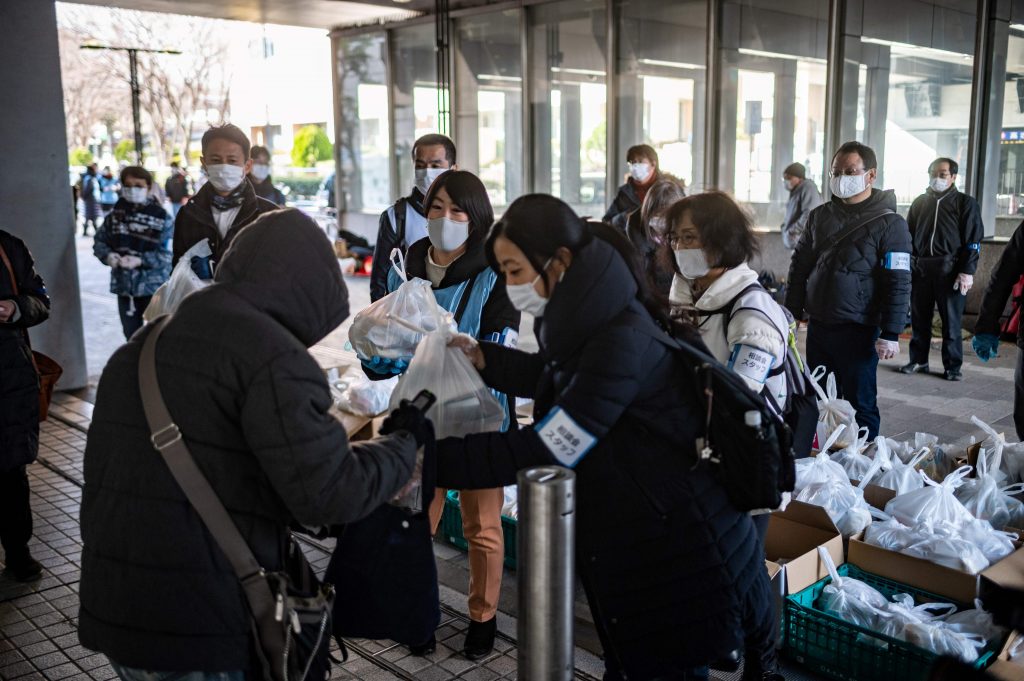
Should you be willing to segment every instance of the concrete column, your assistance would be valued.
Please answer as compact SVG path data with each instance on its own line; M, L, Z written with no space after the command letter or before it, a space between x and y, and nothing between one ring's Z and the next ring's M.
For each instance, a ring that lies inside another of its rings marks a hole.
M32 251L37 269L45 279L52 304L51 319L31 331L33 347L53 357L65 368L58 388L65 389L85 387L88 377L86 363L75 242L75 231L69 174L55 7L53 0L34 0L30 2L0 2L0 64L0 90L4 97L0 115L0 227L22 238Z

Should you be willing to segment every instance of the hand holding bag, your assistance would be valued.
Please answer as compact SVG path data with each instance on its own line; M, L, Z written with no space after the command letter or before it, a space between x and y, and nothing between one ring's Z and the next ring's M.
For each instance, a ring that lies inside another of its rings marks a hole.
M31 358L34 367L39 377L39 422L46 420L54 388L63 372L61 365L45 354L35 351L31 351ZM0 245L0 258L3 262L11 280L14 294L19 296L19 285L10 261L4 249ZM24 328L25 341L31 350L31 345L28 330Z
M261 567L228 513L193 458L161 395L156 370L156 345L169 317L155 319L141 350L139 362L139 388L153 446L160 453L178 484L233 568L240 582L248 604L255 651L259 669L254 671L262 681L298 681L326 679L330 674L329 646L334 588L329 584L321 584L293 539L288 535L284 570L269 572Z

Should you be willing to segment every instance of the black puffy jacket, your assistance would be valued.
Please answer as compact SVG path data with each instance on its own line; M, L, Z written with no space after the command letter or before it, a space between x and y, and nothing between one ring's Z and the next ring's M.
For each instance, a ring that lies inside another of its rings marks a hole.
M799 320L806 312L812 320L832 324L852 323L881 328L882 338L894 341L906 325L911 286L910 264L912 244L906 221L896 213L896 200L893 192L874 189L868 200L850 206L835 198L812 211L805 231L794 252L789 273L785 305ZM842 231L886 210L893 212L873 220L833 248L829 246Z
M535 355L482 342L487 365L482 375L488 386L511 395L535 398L537 425L502 433L479 434L439 442L438 485L461 489L486 488L515 483L518 469L557 462L542 439L546 419L564 413L598 441L576 466L577 568L593 611L608 664L630 679L668 677L719 658L742 646L741 604L765 567L750 517L733 509L720 485L704 469L694 469L696 434L703 428L694 396L678 361L662 340L665 336L636 298L636 284L620 255L608 244L595 238L576 255L562 282L557 285L536 328L540 351Z
M211 182L206 182L200 189L179 211L175 221L172 266L193 246L204 238L209 239L214 262L219 263L233 240L241 230L250 224L260 215L281 208L272 202L257 196L251 182L243 180L243 191L244 199L239 211L226 235L222 237L213 217L212 210L212 198L215 192Z
M1024 221L1011 236L1001 256L985 290L975 327L975 333L998 335L1000 331L1000 318L1013 287L1024 273ZM1018 326L1017 345L1024 349L1024 323Z
M0 244L6 253L18 282L16 295L6 267L0 261L0 300L14 300L20 313L16 320L0 323L0 474L34 461L38 452L38 421L39 379L31 359L30 349L25 338L25 329L41 323L49 317L50 303L43 280L35 270L32 257L23 241L0 229Z
M405 432L350 446L344 428L328 411L332 403L324 373L306 349L335 328L348 315L348 294L332 248L317 225L295 209L267 214L242 231L217 270L215 284L187 298L169 322L156 350L161 392L196 461L264 569L280 570L290 522L312 527L357 521L392 496L411 475L417 445ZM85 483L80 516L83 541L79 636L81 643L128 667L173 671L228 671L248 667L250 634L246 601L233 570L150 442L138 386L137 362L146 327L115 353L102 374L85 453Z
M913 241L913 254L918 261L937 259L948 263L943 274L975 274L980 256L980 243L985 234L977 201L971 196L961 193L954 186L939 195L930 188L913 202L906 219ZM935 268L928 268L924 271L931 271Z

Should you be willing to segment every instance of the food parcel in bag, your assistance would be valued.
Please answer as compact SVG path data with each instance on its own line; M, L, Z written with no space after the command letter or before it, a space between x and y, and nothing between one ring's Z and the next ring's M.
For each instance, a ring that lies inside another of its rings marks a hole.
M174 313L184 299L193 293L206 287L213 283L212 279L201 279L192 268L192 258L207 259L213 255L208 240L204 238L189 249L179 260L173 269L168 281L162 284L153 295L149 304L143 314L143 319L148 322L164 314Z
M861 487L854 487L844 474L840 480L830 476L822 482L811 483L803 488L795 498L803 502L823 507L843 536L852 536L863 530L871 524L871 509L865 500ZM868 484L869 479L860 482L862 486ZM826 455L822 453L818 457Z
M955 468L955 458L952 454L953 446L946 444L940 444L937 436L926 433L917 432L914 439L914 449L919 452L923 448L928 448L929 454L918 465L919 469L924 471L932 479L938 481L942 479Z
M958 528L973 519L972 515L956 498L954 493L972 471L971 466L963 466L949 475L940 483L933 481L922 472L918 472L925 484L923 488L894 497L886 505L885 512L894 517L905 525L912 527L930 521L934 526L944 522Z
M373 417L387 411L392 393L398 382L398 376L383 380L370 381L362 370L357 367L350 367L338 380L329 382L334 403L342 410L359 415Z
M999 449L1001 453L998 471L995 467L989 468L1000 484L1007 484L1021 481L1024 474L1024 443L1008 443L1004 435L995 431L992 427L973 415L970 421L982 429L987 436L982 445L985 449L991 451Z
M871 630L876 630L879 611L889 602L883 594L863 581L839 575L831 556L824 547L817 547L821 561L825 564L832 581L825 586L820 597L819 606L822 610L843 620Z
M845 448L857 439L858 429L855 410L848 401L838 398L838 390L835 375L829 373L826 383L826 389L822 390L820 382L828 370L823 366L818 366L811 375L812 380L811 384L818 396L819 420L817 428L817 439L820 451L830 451L827 447L821 446L840 425L846 426L844 433L838 440L833 441L834 446Z
M882 634L898 640L906 640L905 636L907 627L912 624L929 624L934 623L956 612L956 606L951 603L924 603L920 605L915 605L914 599L910 594L901 593L892 596L892 600L887 602L878 614L876 631Z
M891 551L900 552L906 547L919 540L919 535L911 528L904 525L894 518L876 509L872 509L872 515L875 520L866 529L864 539L865 543L871 544Z
M990 452L981 447L978 454L976 477L967 479L955 492L956 496L970 513L979 519L988 521L996 529L1001 529L1009 525L1010 511L1006 498L1013 499L1001 492L995 472L999 470L1003 450L1002 443L997 440L993 451Z
M926 521L914 529L918 537L917 541L905 547L901 552L908 555L920 558L932 563L971 574L978 574L989 566L989 561L977 546L960 536L960 528L945 522L934 523Z
M929 455L929 450L922 448L915 456L905 463L899 456L892 454L890 447L891 440L880 436L875 441L874 450L873 468L869 470L869 474L874 475L873 484L895 491L898 495L921 489L925 484L915 467ZM876 467L879 472L874 476Z
M396 248L392 255L395 271L404 281L395 291L379 299L355 315L349 333L349 341L360 360L368 362L378 358L400 362L401 369L413 355L424 333L443 328L455 329L451 315L438 306L429 282L419 278L406 279L404 261L401 251Z
M865 454L868 444L868 428L861 428L855 441L846 447L831 455L832 460L842 466L846 472L847 477L851 480L862 480L873 465L872 459Z
M425 415L433 422L436 438L459 437L473 433L495 431L502 427L506 415L505 409L483 382L479 374L463 351L457 347L447 345L452 333L445 325L438 307L434 313L436 317L433 331L425 332L405 373L400 379L392 395L390 407L395 410L403 399L412 400L422 390L428 390L436 396L436 402Z
M832 432L819 453L815 456L796 460L795 465L795 483L793 494L798 494L808 485L824 482L828 480L848 481L849 479L843 467L832 459L828 452L830 447L845 431L846 425L841 425Z

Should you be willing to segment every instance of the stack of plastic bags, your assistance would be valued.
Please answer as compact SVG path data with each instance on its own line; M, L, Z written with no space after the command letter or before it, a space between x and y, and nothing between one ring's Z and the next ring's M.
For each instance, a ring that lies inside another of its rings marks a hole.
M828 455L829 446L842 436L847 426L841 424L837 429L833 431L818 455L797 462L794 498L800 501L823 507L844 536L851 536L865 529L871 522L870 508L864 499L862 490L852 485L845 470ZM868 482L862 481L862 486Z
M891 601L879 591L863 581L839 575L829 553L823 548L819 548L819 553L829 572L832 581L824 587L817 607L838 618L882 635L909 643L938 655L954 656L966 663L975 662L988 641L1003 637L1005 632L994 625L991 616L978 608L957 613L955 605L947 603L928 603L916 604L910 594L894 594Z
M436 402L425 415L433 422L436 438L459 437L474 433L500 430L506 417L505 410L485 384L477 371L461 349L447 344L453 333L446 326L436 305L434 330L425 334L416 349L408 369L400 379L391 397L390 408L397 408L403 399L412 400L423 390L429 390L436 398Z
M873 464L873 460L864 453L868 447L868 428L861 428L855 441L831 455L832 460L842 466L846 472L847 477L851 480L863 480ZM826 448L821 451L828 451Z
M892 441L880 436L875 440L874 449L874 456L871 467L865 473L865 478L870 478L873 484L895 491L898 495L921 489L924 483L916 467L929 453L928 448L922 448L908 462L904 463L900 456L893 454L890 448Z
M399 250L393 252L395 271L404 281L396 290L373 303L355 315L349 333L349 340L353 349L361 360L371 362L377 358L400 362L400 368L411 358L425 334L440 329L455 329L451 315L438 306L429 282L416 278L406 281L404 261Z
M818 395L819 421L817 428L817 440L820 445L830 439L830 437L840 426L844 426L844 434L837 440L833 440L833 445L842 448L848 447L856 441L858 431L855 410L848 401L838 398L838 391L835 374L828 374L825 391L820 388L820 380L825 377L827 369L823 366L818 366L811 375L812 380L811 384ZM820 451L829 451L829 447L819 446Z

